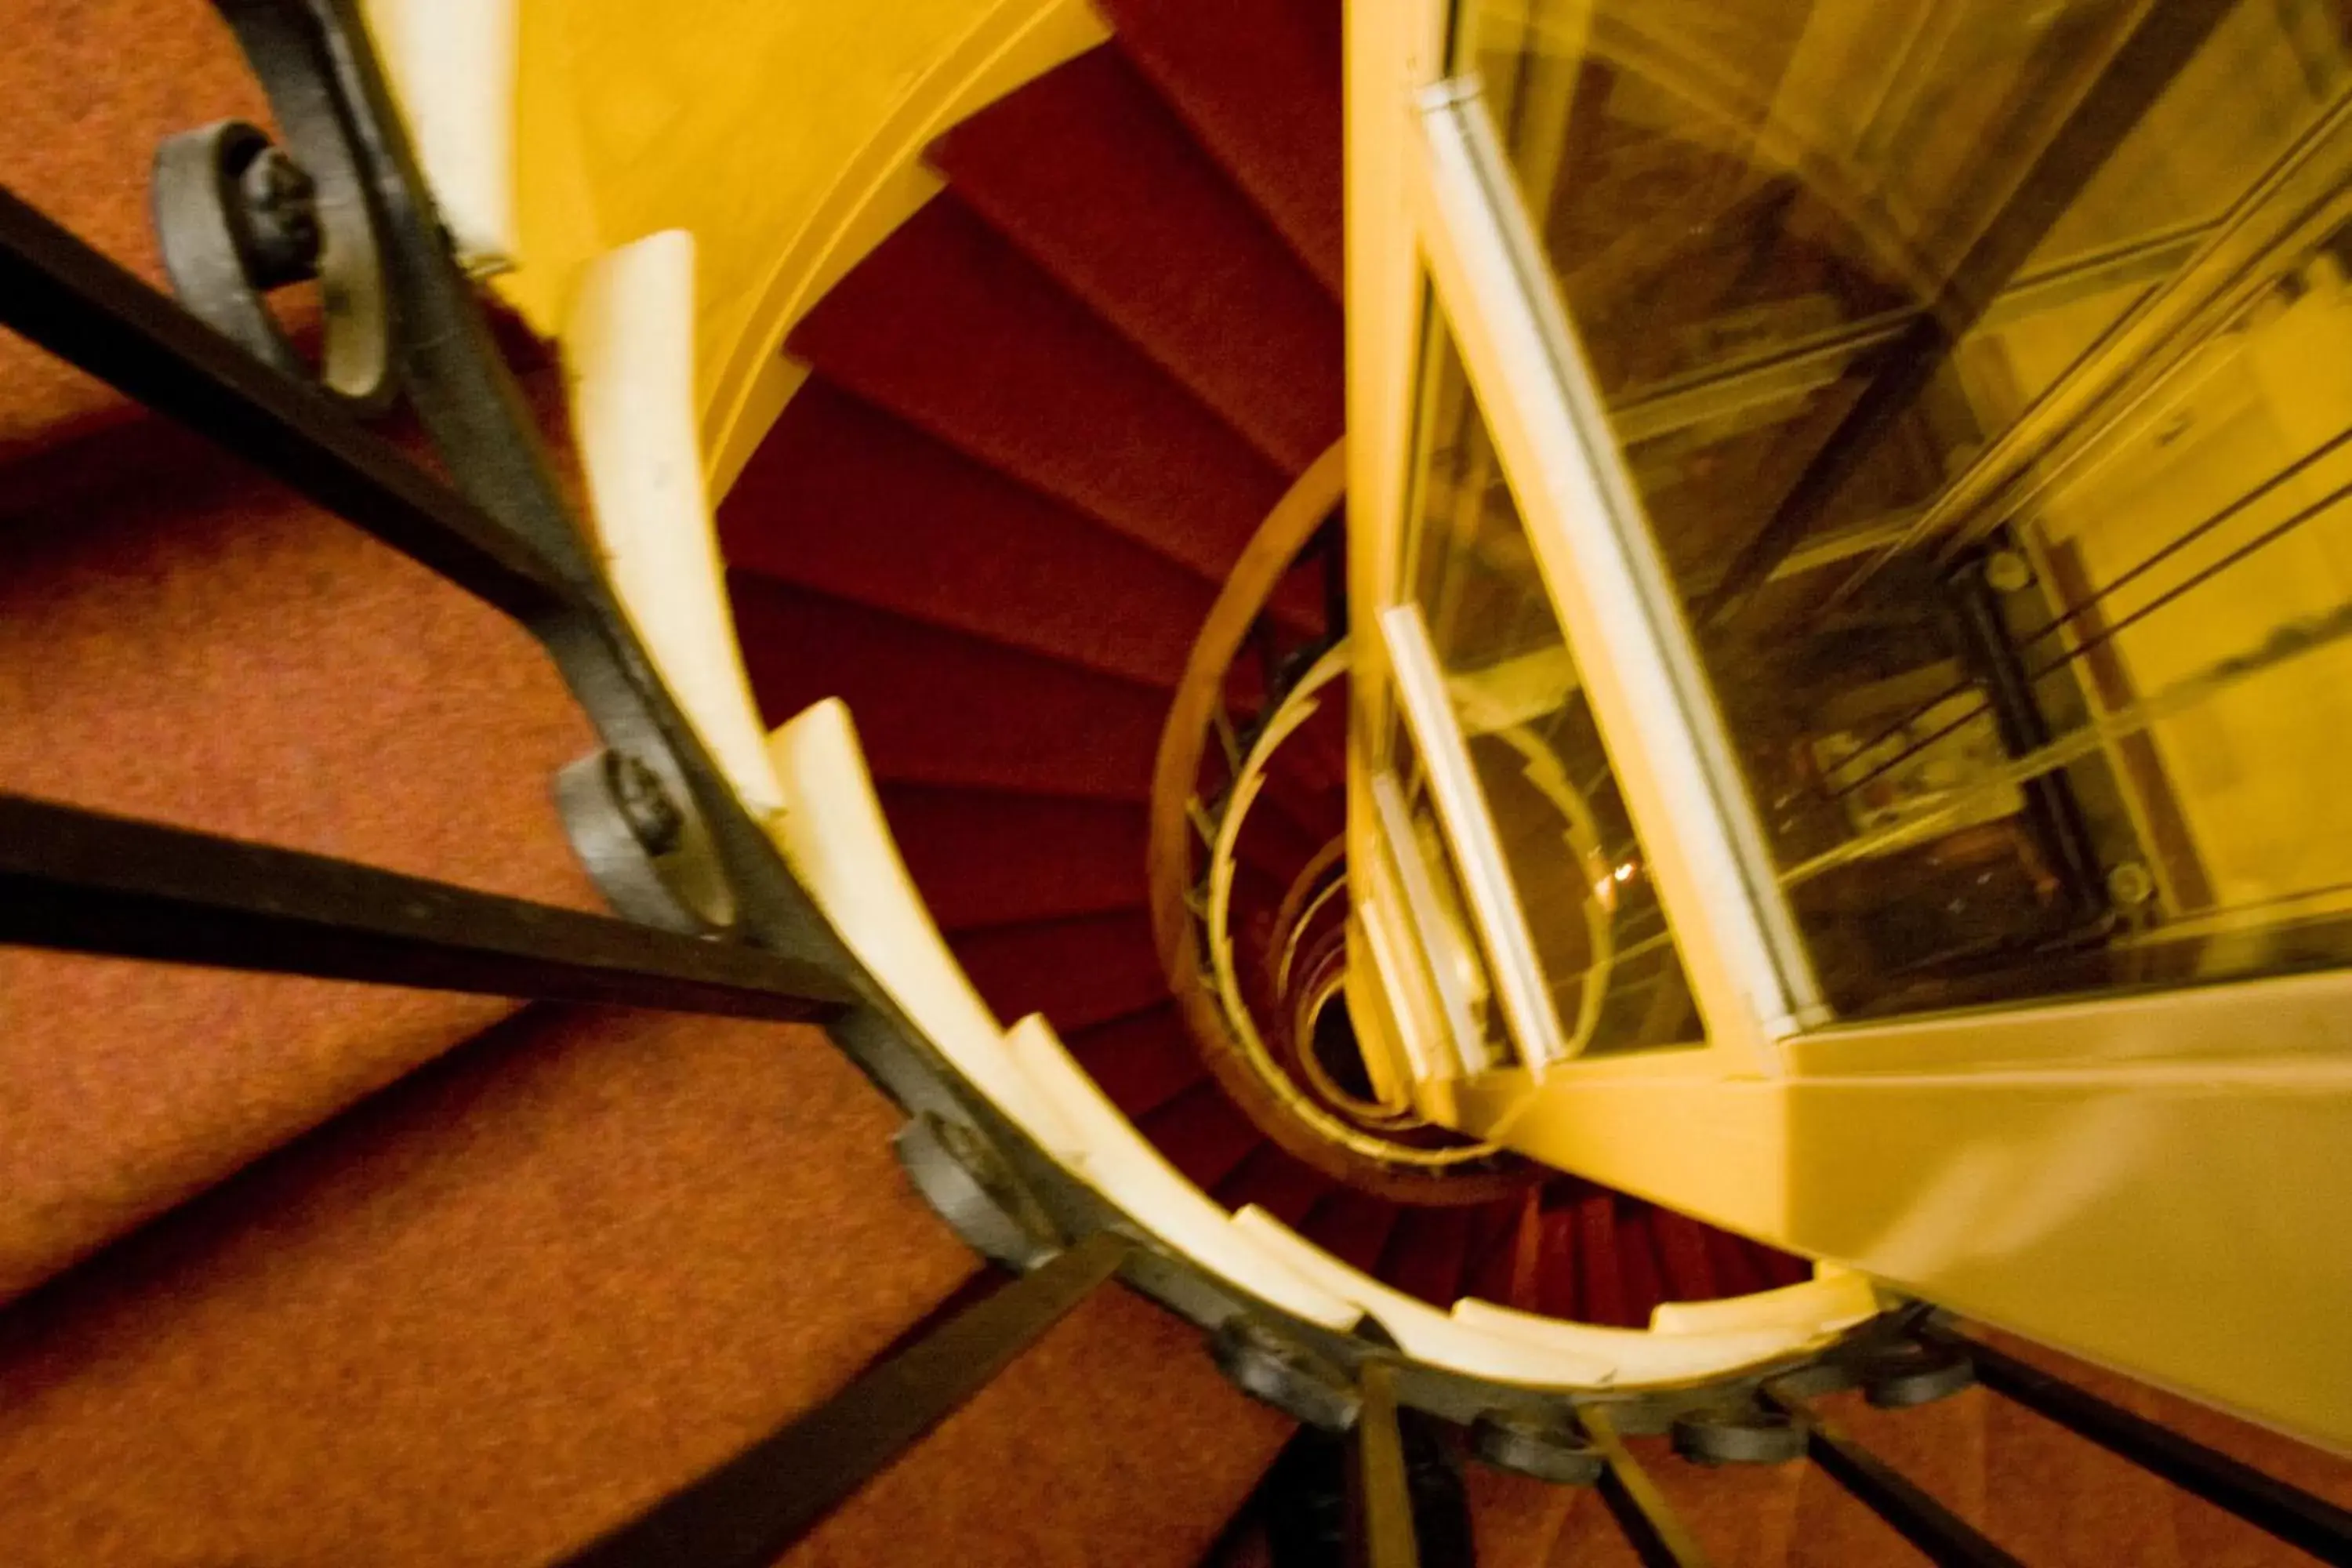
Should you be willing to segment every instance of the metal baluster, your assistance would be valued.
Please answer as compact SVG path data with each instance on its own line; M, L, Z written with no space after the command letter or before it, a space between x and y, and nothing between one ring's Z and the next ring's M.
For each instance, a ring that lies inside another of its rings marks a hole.
M2329 1563L2352 1566L2352 1513L2171 1430L2123 1409L1979 1341L1944 1330L1930 1330L1927 1338L1968 1355L1984 1386Z
M1350 1560L1368 1568L1417 1568L1420 1559L1391 1365L1377 1359L1365 1363L1360 1377L1361 1402L1350 1445Z
M1579 1413L1582 1426L1604 1458L1606 1467L1599 1483L1601 1497L1645 1568L1711 1568L1711 1560L1627 1448L1606 1412L1590 1405Z
M1131 1245L1112 1232L1098 1232L1022 1279L982 1300L917 1343L858 1377L828 1401L564 1561L562 1568L766 1568L838 1506L1006 1369L1021 1352L1113 1277Z
M621 1004L677 1011L782 1019L819 1017L856 999L849 985L814 964L751 946L698 940L593 914L505 897L336 859L0 794L0 942L119 956L525 998Z
M2021 1563L1865 1448L1786 1384L1768 1384L1762 1394L1767 1403L1789 1415L1805 1432L1808 1455L1821 1469L1942 1568L2022 1568Z

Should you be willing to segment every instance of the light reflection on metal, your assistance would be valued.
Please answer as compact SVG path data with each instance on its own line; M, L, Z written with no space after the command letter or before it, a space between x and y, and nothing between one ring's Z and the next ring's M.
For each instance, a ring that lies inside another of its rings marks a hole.
M1446 840L1444 848L1465 891L1493 985L1523 1060L1538 1077L1549 1066L1572 1055L1574 1047L1561 1032L1495 827L1444 688L1444 677L1418 605L1407 605L1386 611L1380 621L1400 704L1412 735Z

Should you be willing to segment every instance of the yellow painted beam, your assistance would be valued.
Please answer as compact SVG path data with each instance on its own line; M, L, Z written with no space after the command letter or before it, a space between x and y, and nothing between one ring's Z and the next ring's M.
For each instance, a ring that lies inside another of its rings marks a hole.
M1503 1142L1548 1163L1813 1257L1835 1261L1924 1298L2340 1450L2352 1451L2352 1337L2343 1333L2343 1304L2352 1298L2352 1163L2344 1158L2344 1131L2352 1122L2352 1060L2307 1054L2085 1065L1885 1072L1829 1079L1727 1079L1633 1059L1530 1085L1504 1076L1444 1088L1444 1119L1475 1135L1498 1127Z

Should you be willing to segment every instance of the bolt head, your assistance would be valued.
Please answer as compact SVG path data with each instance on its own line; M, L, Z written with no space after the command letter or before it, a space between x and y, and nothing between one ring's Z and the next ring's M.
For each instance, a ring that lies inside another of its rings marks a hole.
M658 774L641 759L626 753L609 753L610 780L613 795L634 837L649 854L659 856L674 849L684 833L684 813L671 796Z

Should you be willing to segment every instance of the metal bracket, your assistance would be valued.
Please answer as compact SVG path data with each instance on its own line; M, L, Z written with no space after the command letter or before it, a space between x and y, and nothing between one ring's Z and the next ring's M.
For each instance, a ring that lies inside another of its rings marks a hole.
M1877 1350L1863 1361L1858 1370L1868 1403L1875 1407L1892 1409L1910 1408L1938 1401L1972 1386L1976 1381L1975 1365L1965 1352L1954 1347L1903 1341Z
M992 1259L1024 1270L1041 1265L1059 1249L1060 1239L1039 1206L982 1135L963 1123L926 1111L908 1121L893 1138L894 1152L925 1201L965 1244Z
M381 409L395 393L395 311L385 263L381 214L338 90L337 54L350 55L349 40L337 36L346 18L276 0L215 0L257 77L289 147L280 151L256 127L232 120L174 136L159 146L152 170L152 215L168 273L181 300L190 310L284 373L320 383L343 401L365 410ZM269 289L315 275L320 286L326 327L320 363L315 373L304 365L260 299Z
M1546 1412L1498 1410L1481 1415L1472 1426L1470 1438L1473 1452L1487 1464L1507 1471L1559 1485L1589 1486L1597 1484L1605 1471L1605 1456L1581 1430L1554 1413Z
M523 607L499 600L543 645L609 752L562 773L556 791L574 839L593 877L621 913L643 922L698 934L732 927L746 901L761 906L761 940L782 949L810 927L805 906L759 827L746 817L632 633L569 502L475 289L451 249L354 0L213 0L264 89L287 145L281 152L255 126L228 121L170 139L155 158L154 217L169 272L184 307L277 372L369 411L404 395L458 491L513 554L526 554L549 601ZM319 367L306 366L261 298L273 287L315 275L325 302L325 340Z
M1671 1429L1674 1450L1681 1457L1695 1463L1710 1466L1736 1464L1777 1465L1803 1458L1807 1442L1804 1427L1782 1412L1748 1405L1691 1412L1676 1418Z
M1346 1371L1337 1363L1269 1323L1243 1313L1226 1321L1210 1337L1210 1354L1220 1370L1244 1393L1306 1424L1326 1431L1343 1432L1354 1425L1361 1406L1361 1394Z
M657 767L633 753L604 749L579 759L558 772L554 787L557 806L573 847L597 886L620 914L644 923L696 935L725 928L734 921L734 901L698 817L679 807L683 785L665 779Z
M317 276L324 247L315 181L257 127L233 119L173 136L158 145L152 163L152 215L167 276L178 299L190 311L289 377L311 380L313 374L261 298L267 290ZM326 331L331 342L349 343L353 331L373 336L374 351L360 372L367 384L330 387L355 400L367 400L385 388L385 327L377 289L373 318L353 310L354 293L344 288L330 290ZM353 374L352 351L327 356L346 379ZM363 254L373 255L372 234Z

